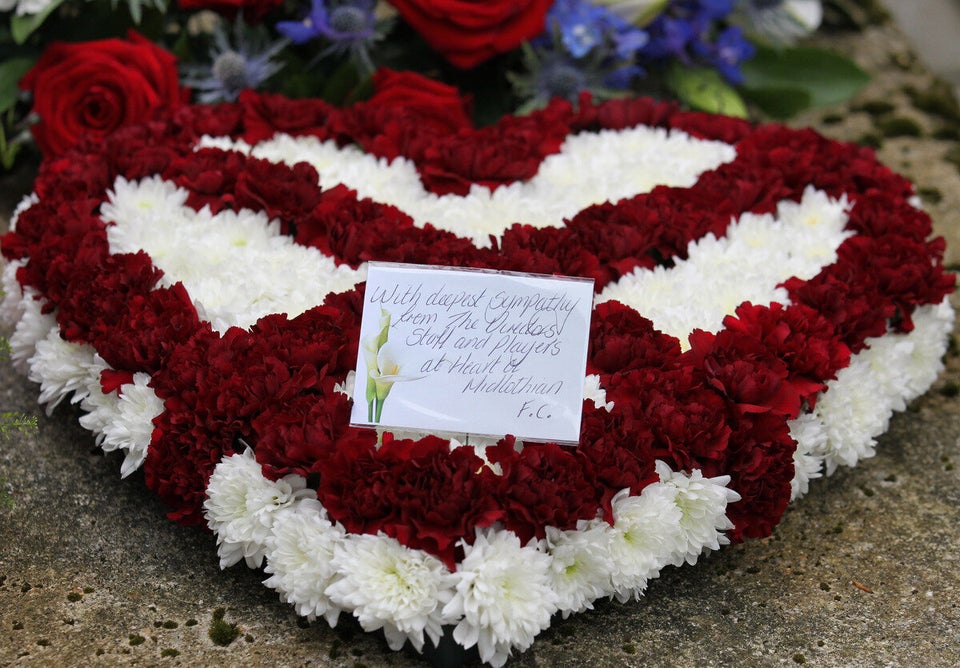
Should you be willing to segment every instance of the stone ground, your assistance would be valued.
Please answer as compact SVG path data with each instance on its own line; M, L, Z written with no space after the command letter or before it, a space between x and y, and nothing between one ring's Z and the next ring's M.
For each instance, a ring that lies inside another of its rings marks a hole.
M924 666L934 668L960 664L960 362L954 345L946 371L930 392L894 418L873 459L812 485L810 493L792 506L772 537L723 550L690 567L666 570L641 600L627 604L603 602L594 611L555 623L539 637L533 648L510 663L516 666ZM118 456L101 454L70 408L61 407L49 418L36 408L37 387L16 374L7 362L0 363L0 407L39 415L38 431L0 441L0 665L282 666L367 667L425 665L414 652L392 653L378 636L363 633L350 618L331 631L324 623L305 623L260 583L264 575L241 566L220 572L211 535L166 521L162 506L146 490L140 473L121 481ZM882 23L855 35L831 36L826 43L849 53L875 76L871 84L847 106L808 113L793 123L814 126L829 136L876 145L881 160L914 179L940 233L949 239L951 265L960 268L960 114L952 95L929 95L941 88L896 28ZM0 220L29 186L29 170L0 179Z

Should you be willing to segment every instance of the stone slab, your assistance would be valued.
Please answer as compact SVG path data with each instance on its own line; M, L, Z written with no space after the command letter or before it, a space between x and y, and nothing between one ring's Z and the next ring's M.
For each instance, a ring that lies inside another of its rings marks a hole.
M772 537L722 550L692 567L668 568L639 601L623 604L601 601L595 611L554 622L529 651L513 660L514 666L846 666L857 667L924 665L930 668L957 666L960 654L960 362L954 351L946 371L931 391L894 418L876 457L813 484L808 495L793 505ZM352 619L344 618L336 629L301 620L260 583L264 574L239 566L220 572L213 537L200 529L179 527L165 519L163 506L146 491L141 474L119 479L119 455L104 455L77 422L78 412L62 405L48 418L36 407L37 388L0 361L0 407L39 415L38 431L0 440L0 665L287 666L361 667L425 665L413 651L391 652L379 637L363 633ZM909 44L893 26L870 27L860 36L829 36L827 44L848 52L875 75L872 83L848 105L806 113L791 124L812 125L835 139L857 140L879 132L880 158L916 180L940 233L949 238L951 263L960 267L960 172L946 157L960 142L932 136L959 123L917 107L908 89L928 90L936 81L914 58ZM5 216L29 184L29 170L0 178L0 216ZM921 126L920 137L882 137L882 119L910 116ZM231 627L239 633L228 645L216 644L230 636ZM894 105L883 112L877 102Z

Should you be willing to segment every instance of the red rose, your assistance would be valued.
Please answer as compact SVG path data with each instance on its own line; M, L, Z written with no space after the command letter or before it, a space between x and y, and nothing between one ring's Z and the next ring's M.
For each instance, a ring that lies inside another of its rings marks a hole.
M455 66L466 69L475 66L497 54L512 50L544 30L546 13L554 0L391 0L401 15L432 47L443 55Z
M458 89L409 71L399 72L381 68L373 76L375 93L369 100L354 105L337 120L336 134L345 142L356 142L368 152L390 159L401 156L418 163L427 151L438 139L472 126L468 112L468 100L461 96Z
M55 43L46 49L40 59L20 82L20 87L33 93L33 110L40 116L40 122L33 127L33 134L43 153L49 156L62 153L85 137L98 140L121 126L146 120L158 109L178 106L186 100L186 90L179 87L176 57L131 30L127 41L115 38L81 43Z

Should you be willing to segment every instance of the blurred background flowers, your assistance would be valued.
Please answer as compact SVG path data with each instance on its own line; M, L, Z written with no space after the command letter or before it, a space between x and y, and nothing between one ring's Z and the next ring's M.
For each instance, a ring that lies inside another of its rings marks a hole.
M755 111L783 119L809 106L833 103L854 93L867 79L853 63L834 53L802 45L802 40L822 27L825 12L844 13L847 0L393 0L37 0L0 0L0 169L12 169L20 151L37 146L44 156L60 154L81 137L94 137L181 104L231 102L246 88L343 104L368 96L370 76L378 68L411 70L472 93L474 122L484 126L506 113L525 113L558 96L576 103L584 91L599 99L636 95L675 99L692 108L748 118Z

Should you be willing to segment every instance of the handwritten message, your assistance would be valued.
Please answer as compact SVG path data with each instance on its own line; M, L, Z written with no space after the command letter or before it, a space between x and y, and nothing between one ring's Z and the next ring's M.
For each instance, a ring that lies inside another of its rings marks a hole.
M579 434L593 288L591 280L475 270L371 262L365 291L352 418L353 424L388 428L499 436L510 434L531 441L577 442Z

